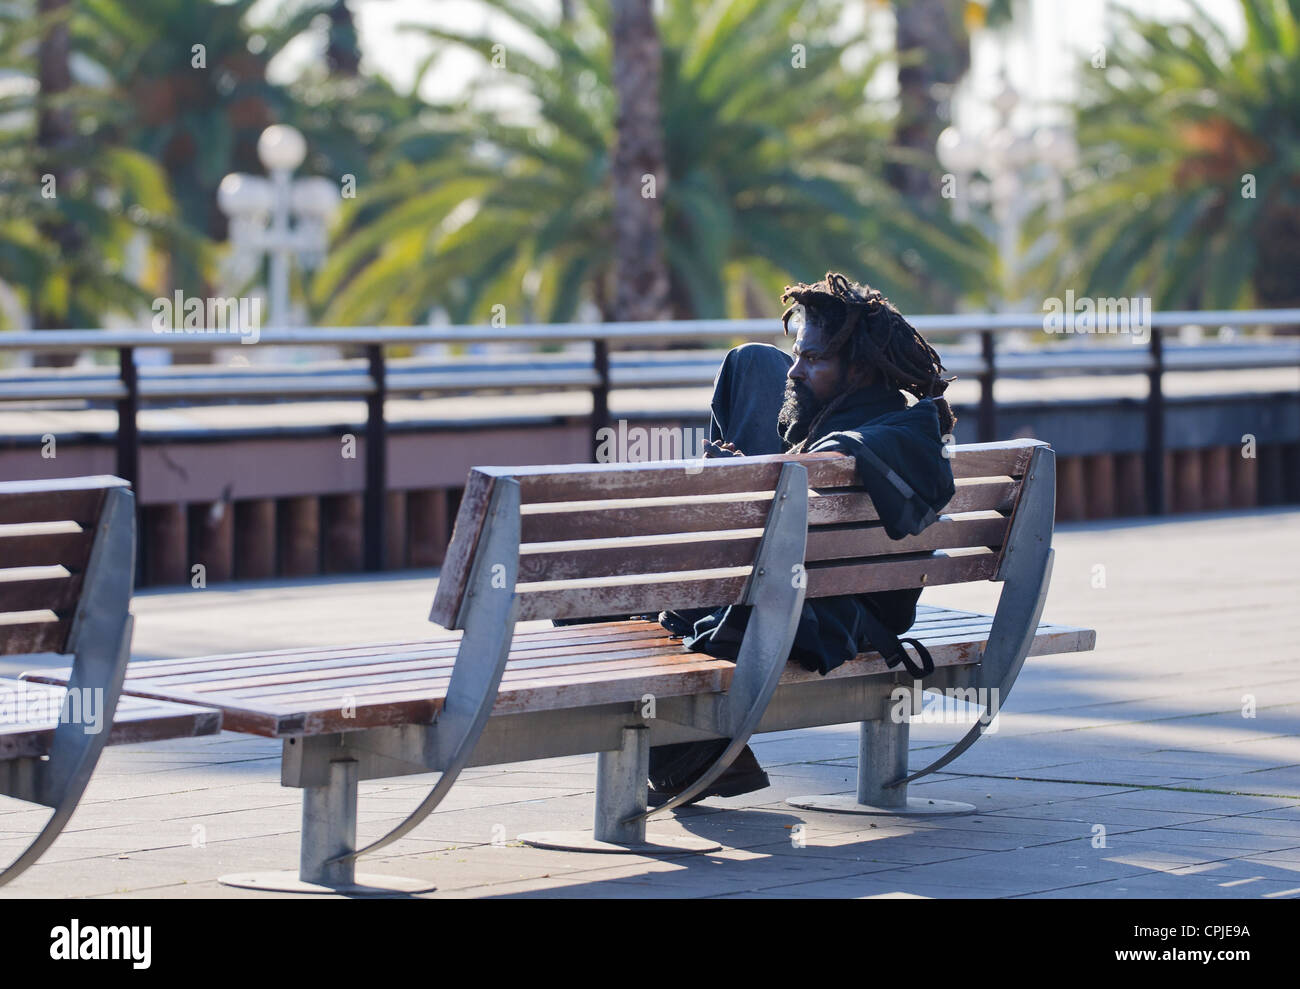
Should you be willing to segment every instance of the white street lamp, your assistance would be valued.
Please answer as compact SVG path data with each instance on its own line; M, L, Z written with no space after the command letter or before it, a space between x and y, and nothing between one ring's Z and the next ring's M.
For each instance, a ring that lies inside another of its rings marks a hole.
M1063 130L1042 128L1026 133L1013 127L1012 118L1021 99L1003 74L1001 90L991 101L998 114L998 126L989 134L967 135L950 126L942 132L936 144L936 155L945 169L961 177L969 190L957 198L955 213L960 220L968 216L969 200L988 201L996 228L1002 268L1009 284L1013 280L1017 262L1020 224L1030 205L1025 192L1025 172L1036 164L1045 165L1054 177L1051 196L1054 207L1060 205L1063 191L1059 174L1073 163L1075 152L1072 136ZM990 181L979 189L970 188L970 180L978 172L983 172ZM1005 311L1014 303L1003 290L1000 308Z
M340 196L336 185L326 178L314 177L294 180L292 174L306 158L306 143L300 131L288 125L271 125L258 137L258 156L269 172L270 179L238 173L225 175L218 190L218 205L230 219L229 236L235 269L251 275L265 254L270 260L269 319L272 326L286 326L289 321L289 285L290 265L294 254L305 268L314 268L323 262L328 243L327 224L338 208Z
M306 155L306 145L304 137L297 129L287 125L272 125L264 130L260 136L257 147L259 159L273 173L277 171L291 172L300 166Z

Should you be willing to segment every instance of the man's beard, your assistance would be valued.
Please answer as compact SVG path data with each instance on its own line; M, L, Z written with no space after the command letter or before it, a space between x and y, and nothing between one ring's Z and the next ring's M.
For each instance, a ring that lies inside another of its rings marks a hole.
M778 430L787 449L800 443L807 437L810 426L823 405L817 401L810 388L802 383L787 379L783 399L783 404L778 415Z

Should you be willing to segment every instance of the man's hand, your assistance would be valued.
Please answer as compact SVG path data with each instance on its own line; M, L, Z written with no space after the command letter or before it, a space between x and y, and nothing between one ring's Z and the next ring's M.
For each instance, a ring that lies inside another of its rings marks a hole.
M711 440L706 442L703 454L703 458L721 458L745 456L732 442L721 443Z

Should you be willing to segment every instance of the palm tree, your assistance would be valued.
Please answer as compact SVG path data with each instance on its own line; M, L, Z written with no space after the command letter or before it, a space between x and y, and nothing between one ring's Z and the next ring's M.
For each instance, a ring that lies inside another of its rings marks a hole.
M1072 178L1065 217L1059 225L1040 212L1029 232L1043 244L1056 243L1029 277L1074 288L1079 294L1151 295L1155 308L1228 308L1256 304L1267 307L1300 307L1300 72L1300 2L1272 0L1239 0L1247 31L1239 45L1194 1L1188 22L1172 26L1127 14L1126 28L1108 44L1108 70L1082 69L1085 93L1077 112L1078 144L1085 150L1081 169Z
M930 206L937 205L938 192L931 163L938 136L945 126L938 93L952 87L964 76L970 65L970 39L964 22L965 0L894 0L900 112L894 129L898 146L912 152L911 159L897 162L890 170L890 180L902 193Z
M329 32L326 50L326 61L332 75L356 78L360 73L360 65L361 55L358 36L353 15L346 0L334 0L329 10Z
M838 36L830 6L793 0L717 0L702 9L690 0L667 0L659 22L662 67L660 93L666 184L660 185L669 303L674 317L714 317L746 311L746 298L761 298L770 313L784 284L839 268L886 287L897 303L915 308L922 304L914 271L925 267L961 289L980 291L989 253L985 241L945 219L924 219L883 180L893 123L863 93L882 60L852 56L857 39ZM571 21L553 23L513 0L490 2L534 37L543 54L515 45L505 52L489 34L421 27L436 40L477 51L491 66L460 105L436 108L407 133L432 142L439 151L403 163L343 218L343 236L312 289L329 323L419 322L438 306L459 322L485 316L496 303L506 305L510 319L571 320L582 301L594 302L604 320L615 318L613 275L616 237L611 176L618 109L607 3L576 4ZM488 105L478 97L501 84L510 86L536 109L523 118L514 106Z
M70 55L76 50L73 7L55 0L43 0L37 5L13 5L0 12L0 68L30 77L33 88L10 88L0 99L0 276L14 290L37 328L99 325L111 314L132 314L158 294L151 262L184 241L171 219L174 207L161 171L150 160L113 139L122 114L122 100L116 90L78 85L70 69ZM150 245L155 248L137 273L138 247Z
M618 101L617 133L611 171L616 248L614 313L618 320L652 320L666 315L668 276L661 249L663 214L657 188L666 184L662 123L659 104L660 46L650 0L614 0L613 49L613 72Z
M75 23L82 49L117 78L133 111L123 130L124 140L162 164L186 225L215 242L226 236L226 220L216 204L216 190L225 174L234 171L260 172L255 143L264 127L287 116L291 99L282 88L266 81L267 63L293 39L308 29L316 16L329 11L326 0L280 8L271 23L255 26L247 16L257 0L233 0L229 3L186 0L80 0L85 16ZM205 264L195 257L178 257L171 279L176 286L201 293L208 273Z

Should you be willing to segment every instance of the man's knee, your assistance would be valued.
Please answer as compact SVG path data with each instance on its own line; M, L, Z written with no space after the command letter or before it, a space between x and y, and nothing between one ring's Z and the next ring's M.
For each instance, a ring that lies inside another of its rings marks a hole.
M792 363L791 358L782 349L770 344L754 342L748 342L731 349L724 358L723 367L735 374L767 373L785 375Z

